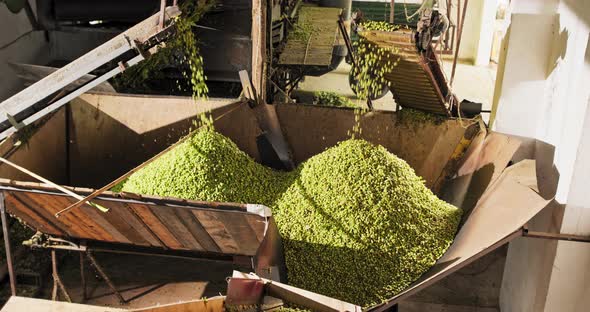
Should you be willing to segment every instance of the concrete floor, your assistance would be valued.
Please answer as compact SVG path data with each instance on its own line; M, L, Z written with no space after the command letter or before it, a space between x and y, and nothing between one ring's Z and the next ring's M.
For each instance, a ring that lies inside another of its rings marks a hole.
M225 294L227 287L226 278L231 276L234 269L248 272L252 269L237 267L228 262L193 259L185 259L151 256L104 253L95 253L95 257L106 273L128 303L121 305L106 283L99 276L86 260L85 271L87 286L87 300L83 302L78 253L66 253L59 264L59 273L71 297L73 302L99 306L122 308L141 308L209 297ZM42 298L50 299L52 283L48 283Z
M475 66L465 63L458 63L457 66L454 84L452 88L454 92L460 100L467 99L474 102L479 102L483 104L483 109L487 110L491 109L496 76L497 66L491 62L489 66ZM311 92L320 91L333 91L356 101L357 98L351 89L348 83L348 74L350 70L350 65L343 61L336 70L319 77L307 76L304 81L300 83L298 90ZM386 96L374 102L374 106L380 110L395 110L395 101L389 92ZM450 79L452 68L452 61L446 58L443 62L443 68L448 80ZM489 114L484 114L484 120L486 120Z

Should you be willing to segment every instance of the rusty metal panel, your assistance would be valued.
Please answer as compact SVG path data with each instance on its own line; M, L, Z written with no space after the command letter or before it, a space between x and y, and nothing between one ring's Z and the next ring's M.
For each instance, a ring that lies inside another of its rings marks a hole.
M393 32L377 31L366 31L361 33L368 41L380 47L392 48L389 53L388 60L398 64L389 72L384 75L388 82L396 103L403 107L413 108L437 114L450 116L450 101L456 100L455 96L449 90L445 77L438 59L431 48L424 53L420 53L415 46L413 31L404 29Z
M75 200L46 185L0 179L0 189L5 194L7 211L12 215L19 218L32 228L43 233L58 237L134 245L148 247L158 247L173 250L182 250L246 256L255 256L267 228L267 218L247 211L246 205L229 203L211 203L155 197L146 197L129 194L117 194L108 192L98 197L94 202L109 208L109 212L103 213L88 205L75 209L56 218L55 213L75 202ZM93 193L93 189L73 189L81 195Z
M424 124L413 126L406 125L403 121L398 118L395 112L378 111L368 115L361 116L359 120L362 131L359 137L372 143L382 145L412 166L418 175L424 178L427 186L432 189L438 180L450 173L444 171L446 165L451 159L458 145L464 143L466 131L479 131L478 124L473 120L464 119L460 121L452 119L448 119L441 123ZM285 136L293 152L293 158L296 163L300 163L334 145L349 138L348 132L355 124L355 117L353 109L338 109L327 107L285 104L276 105L278 116Z
M387 303L370 308L369 311L386 311L389 307L436 282L517 237L522 236L522 227L532 218L548 205L551 200L542 198L536 191L536 169L534 160L525 160L507 168L486 190L458 233L453 243L446 252L428 272L412 285L397 295L387 300Z

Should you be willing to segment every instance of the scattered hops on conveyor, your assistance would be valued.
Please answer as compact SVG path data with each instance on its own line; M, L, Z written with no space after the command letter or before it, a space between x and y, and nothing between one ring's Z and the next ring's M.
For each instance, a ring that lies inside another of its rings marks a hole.
M461 210L437 198L424 184L409 165L383 148L362 140L347 140L304 162L292 173L279 173L256 163L227 138L217 133L208 130L198 132L192 137L129 178L119 189L127 192L213 201L229 201L264 204L271 207L284 243L289 284L364 306L377 303L398 293L417 279L441 257L453 240L461 215Z

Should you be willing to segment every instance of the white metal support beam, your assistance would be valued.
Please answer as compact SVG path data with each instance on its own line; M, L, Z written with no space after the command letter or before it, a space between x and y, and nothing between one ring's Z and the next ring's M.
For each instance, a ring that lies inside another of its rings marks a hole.
M143 43L161 32L160 25L161 13L157 13L65 66L1 103L0 108L0 123L6 122L10 116L17 118L16 122L22 122L17 115L45 99L49 96L61 90L81 77L117 58L129 51L135 49L135 42ZM23 123L28 124L66 103L70 100L85 92L121 72L120 68L115 68L106 74L79 88L47 107L25 119ZM166 7L165 12L166 23L181 13L177 7ZM127 62L126 66L131 66L144 59L140 55ZM8 132L14 132L15 128L0 134L0 139L6 138Z

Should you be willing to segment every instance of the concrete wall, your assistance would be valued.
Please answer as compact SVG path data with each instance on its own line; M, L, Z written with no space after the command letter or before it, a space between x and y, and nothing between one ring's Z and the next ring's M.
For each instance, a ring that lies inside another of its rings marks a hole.
M512 21L499 69L495 100L497 112L493 127L498 131L536 138L555 146L554 164L560 176L556 192L555 210L538 215L531 225L541 230L584 235L590 235L590 199L587 195L590 172L590 85L590 2L583 0L542 1L530 0L513 0ZM520 239L510 245L504 275L500 304L502 311L586 311L590 301L590 287L589 278L590 246L586 244L525 239Z
M22 84L18 78L14 76L14 72L10 68L7 62L17 62L30 63L34 61L42 61L46 62L49 58L49 43L45 40L45 36L43 32L33 31L25 12L23 10L17 14L11 13L4 4L0 4L0 71L1 75L0 84L0 101L4 100L21 89L22 89Z
M490 58L495 21L497 4L497 0L470 0L468 3L467 11L459 53L459 59L478 65L488 65ZM452 12L452 17L456 16L456 6ZM461 5L464 6L464 1L461 1Z

